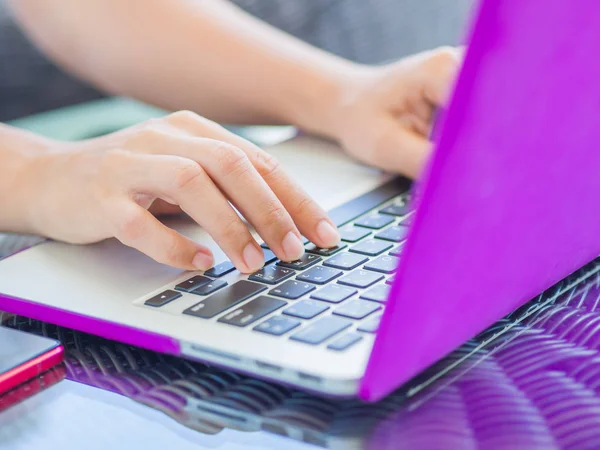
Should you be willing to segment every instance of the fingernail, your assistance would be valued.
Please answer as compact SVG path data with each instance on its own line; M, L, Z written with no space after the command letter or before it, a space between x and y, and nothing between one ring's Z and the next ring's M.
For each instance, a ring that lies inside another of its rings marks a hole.
M213 256L202 252L198 252L194 257L192 263L197 270L207 270L214 265L214 260Z
M297 236L297 235L290 231L284 238L282 242L282 246L287 260L292 261L299 259L304 253L304 245Z
M326 247L333 247L337 245L340 241L340 235L338 231L326 220L322 220L317 226L316 231L319 238Z
M264 255L262 251L256 247L256 245L250 242L243 251L243 258L246 265L251 272L258 270L263 267L264 263Z

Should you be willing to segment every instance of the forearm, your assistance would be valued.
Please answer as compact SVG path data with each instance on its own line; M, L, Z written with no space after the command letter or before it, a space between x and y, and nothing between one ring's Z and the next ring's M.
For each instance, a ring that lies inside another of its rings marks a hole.
M13 0L17 15L35 41L52 57L84 78L111 92L131 96L170 109L191 109L214 120L233 123L291 123L319 133L326 103L335 101L338 87L348 72L357 69L354 65L310 46L255 19L223 0L129 0L88 0L81 2L66 0Z
M0 231L28 233L34 231L29 229L26 210L27 208L28 198L31 188L23 177L25 171L31 161L48 147L48 141L43 138L19 129L0 124Z

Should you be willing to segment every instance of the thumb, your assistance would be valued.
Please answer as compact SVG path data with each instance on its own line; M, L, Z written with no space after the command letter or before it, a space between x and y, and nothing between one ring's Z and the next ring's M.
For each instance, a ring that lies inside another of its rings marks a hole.
M427 100L436 106L440 106L444 105L448 102L454 86L455 81L464 57L465 47L456 48L452 47L443 47L431 51L427 57L422 62L421 69L417 75L423 88L423 92Z

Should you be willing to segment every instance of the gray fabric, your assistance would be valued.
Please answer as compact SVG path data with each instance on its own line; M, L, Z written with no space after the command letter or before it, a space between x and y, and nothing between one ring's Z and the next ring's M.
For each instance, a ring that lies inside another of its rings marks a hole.
M52 64L31 45L18 28L8 13L4 0L0 0L0 122L2 122L100 97L100 93L83 83L66 74Z
M271 24L315 45L331 52L362 63L375 64L396 59L403 56L442 45L454 45L459 43L474 0L231 0L236 4L249 12Z
M440 45L457 43L472 0L231 0L244 9L269 23L313 44L350 59L365 63L378 63L395 59L401 56ZM100 97L99 92L67 75L53 65L30 44L11 19L4 4L5 0L0 0L0 122L63 106Z

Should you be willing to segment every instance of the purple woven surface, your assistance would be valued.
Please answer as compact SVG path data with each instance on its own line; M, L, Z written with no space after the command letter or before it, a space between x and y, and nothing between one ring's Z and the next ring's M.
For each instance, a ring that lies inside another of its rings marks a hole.
M204 433L215 433L226 427L251 431L262 429L331 448L414 449L508 449L553 448L598 449L600 445L600 280L597 274L600 262L589 266L514 313L462 347L418 379L377 403L365 404L359 401L326 399L218 369L23 318L10 318L8 325L61 339L67 349L67 378L124 395L161 411L187 426ZM456 367L440 376L440 372L460 361Z

